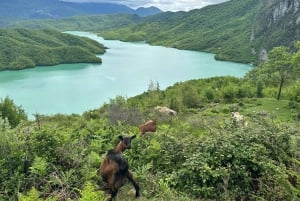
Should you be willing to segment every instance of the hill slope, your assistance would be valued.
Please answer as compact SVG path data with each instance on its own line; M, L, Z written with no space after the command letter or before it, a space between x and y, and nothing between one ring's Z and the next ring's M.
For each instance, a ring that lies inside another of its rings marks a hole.
M129 161L136 180L141 187L141 197L136 201L158 201L175 200L188 201L211 200L299 200L300 196L300 154L299 119L291 120L288 100L277 101L271 98L257 98L254 91L253 98L239 98L230 100L230 95L234 88L242 89L238 94L255 90L255 85L250 87L246 80L227 77L219 77L179 83L164 91L155 90L129 99L118 97L96 110L87 112L82 115L66 115L58 114L54 116L36 115L36 121L24 121L13 128L9 127L11 121L4 120L10 113L13 121L17 116L13 104L6 97L5 101L0 100L0 111L8 111L0 119L0 148L1 166L0 177L2 184L0 190L0 200L21 200L75 200L107 200L108 195L98 189L105 184L99 174L99 167L105 153L117 145L120 133L125 133L130 136L137 135L132 142L132 149L126 151L124 157ZM217 97L219 93L224 93L216 104L199 98L201 106L192 108L179 104L184 107L179 110L176 117L158 113L153 108L158 105L165 105L171 94L176 100L184 92L186 104L197 96ZM148 133L142 137L138 132L139 124L150 118L154 118L158 121L156 133ZM132 185L128 184L119 190L117 201L133 201L134 193ZM233 121L230 114L233 111L238 111L245 116L249 126L244 127ZM279 118L282 112L288 115L288 119ZM20 188L15 188L16 182L20 184ZM210 93L204 93L204 90L210 89Z
M208 6L204 8L190 11L190 12L163 13L153 16L148 17L143 23L111 32L101 32L101 35L107 38L126 40L145 40L151 44L168 46L183 49L207 51L217 53L217 59L232 60L242 62L255 62L255 57L252 53L251 47L249 43L252 27L255 17L263 5L260 0L252 0L236 1L231 1L216 5Z
M0 70L13 69L20 69L29 67L33 67L37 65L52 65L62 63L76 63L80 62L93 63L99 63L102 61L94 54L101 54L105 52L105 48L100 44L87 38L83 38L51 30L27 30L23 29L3 30L0 29Z
M144 19L134 14L106 14L108 15L76 16L57 20L53 19L45 19L23 20L18 20L10 23L5 27L12 28L16 28L39 29L54 29L62 31L72 31L76 30L85 31L94 31L105 30L114 28L119 27L125 27L135 23L138 23Z
M119 39L127 41L138 40L145 40L151 44L168 46L183 49L206 51L216 53L216 58L222 60L228 60L246 63L256 63L265 58L265 54L275 46L284 45L291 47L295 41L300 39L300 20L299 0L268 0L264 1L254 0L232 0L221 4L209 6L197 10L193 10L189 12L163 13L146 18L142 23L118 30L107 32L100 32L106 38Z
M263 7L257 15L255 21L256 22L253 26L252 32L251 36L250 41L253 46L258 54L259 58L264 59L266 52L277 46L286 46L290 47L294 46L296 41L300 40L300 0L268 0L264 2Z

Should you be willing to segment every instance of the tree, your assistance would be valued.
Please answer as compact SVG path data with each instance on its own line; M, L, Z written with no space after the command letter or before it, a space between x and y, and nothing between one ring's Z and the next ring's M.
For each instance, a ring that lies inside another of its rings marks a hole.
M296 47L297 51L294 55L293 58L293 62L292 60L294 67L293 71L294 71L293 75L293 79L298 80L300 80L300 50L299 52L300 48L300 42L299 40L296 44Z
M27 120L27 116L25 112L21 107L22 106L17 106L13 101L13 100L8 97L4 98L6 99L1 99L0 104L0 117L4 118L3 119L7 118L8 122L9 122L10 126L15 127L22 121L20 120Z
M262 63L261 69L258 73L262 72L268 74L277 81L278 81L279 86L278 87L277 100L279 100L281 96L282 89L287 80L292 76L293 72L293 68L295 63L293 61L293 54L289 52L288 48L287 47L279 46L281 47L276 47L271 50L269 54L269 58L263 65Z

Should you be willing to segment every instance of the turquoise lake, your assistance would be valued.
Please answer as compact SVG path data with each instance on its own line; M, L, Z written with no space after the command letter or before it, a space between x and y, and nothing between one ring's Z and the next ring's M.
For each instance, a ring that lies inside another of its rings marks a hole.
M17 71L4 71L0 72L0 98L4 98L8 96L13 99L17 105L21 105L28 115L29 119L33 119L32 114L38 113L50 115L58 113L65 114L81 114L85 111L92 109L98 108L105 103L119 95L126 97L134 96L147 91L150 82L159 83L160 89L163 89L176 83L192 79L229 75L237 77L242 77L253 67L249 65L229 62L216 61L213 54L191 51L180 50L158 46L153 46L143 43L131 43L114 40L105 40L92 33L82 32L70 32L70 33L91 38L103 44L110 49L103 55L99 55L102 59L103 64L64 64L44 67L39 67Z

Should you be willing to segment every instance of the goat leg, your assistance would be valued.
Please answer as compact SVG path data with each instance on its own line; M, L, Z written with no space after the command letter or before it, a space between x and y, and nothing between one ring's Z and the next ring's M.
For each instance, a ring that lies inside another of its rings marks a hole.
M135 198L136 196L136 198L140 196L140 187L139 186L134 179L132 173L129 171L127 171L126 175L127 179L131 182L135 189L136 193Z
M110 199L109 197L109 201L113 201L116 196L118 192L118 189L114 188L113 190L112 188L111 197Z

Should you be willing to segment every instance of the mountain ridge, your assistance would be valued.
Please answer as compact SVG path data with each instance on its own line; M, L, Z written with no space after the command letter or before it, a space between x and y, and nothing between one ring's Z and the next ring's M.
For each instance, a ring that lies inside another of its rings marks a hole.
M147 17L144 21L121 29L119 29L99 32L104 38L111 39L119 39L125 41L133 41L144 40L150 44L167 46L182 49L194 50L215 53L215 58L221 60L226 60L244 63L252 63L256 64L266 59L268 51L277 46L285 46L292 47L296 41L300 40L300 0L268 0L264 1L254 0L246 0L242 1L232 0L220 4L208 6L200 9L196 9L188 12L167 12Z
M142 16L147 16L162 12L161 10L155 7L145 8L136 10L129 7L125 5L120 4L106 3L99 3L91 2L83 3L67 2L56 0L33 0L29 1L19 0L2 0L0 3L0 17L7 19L57 19L61 18L74 16L79 15L85 15L106 14L119 13L136 14Z

